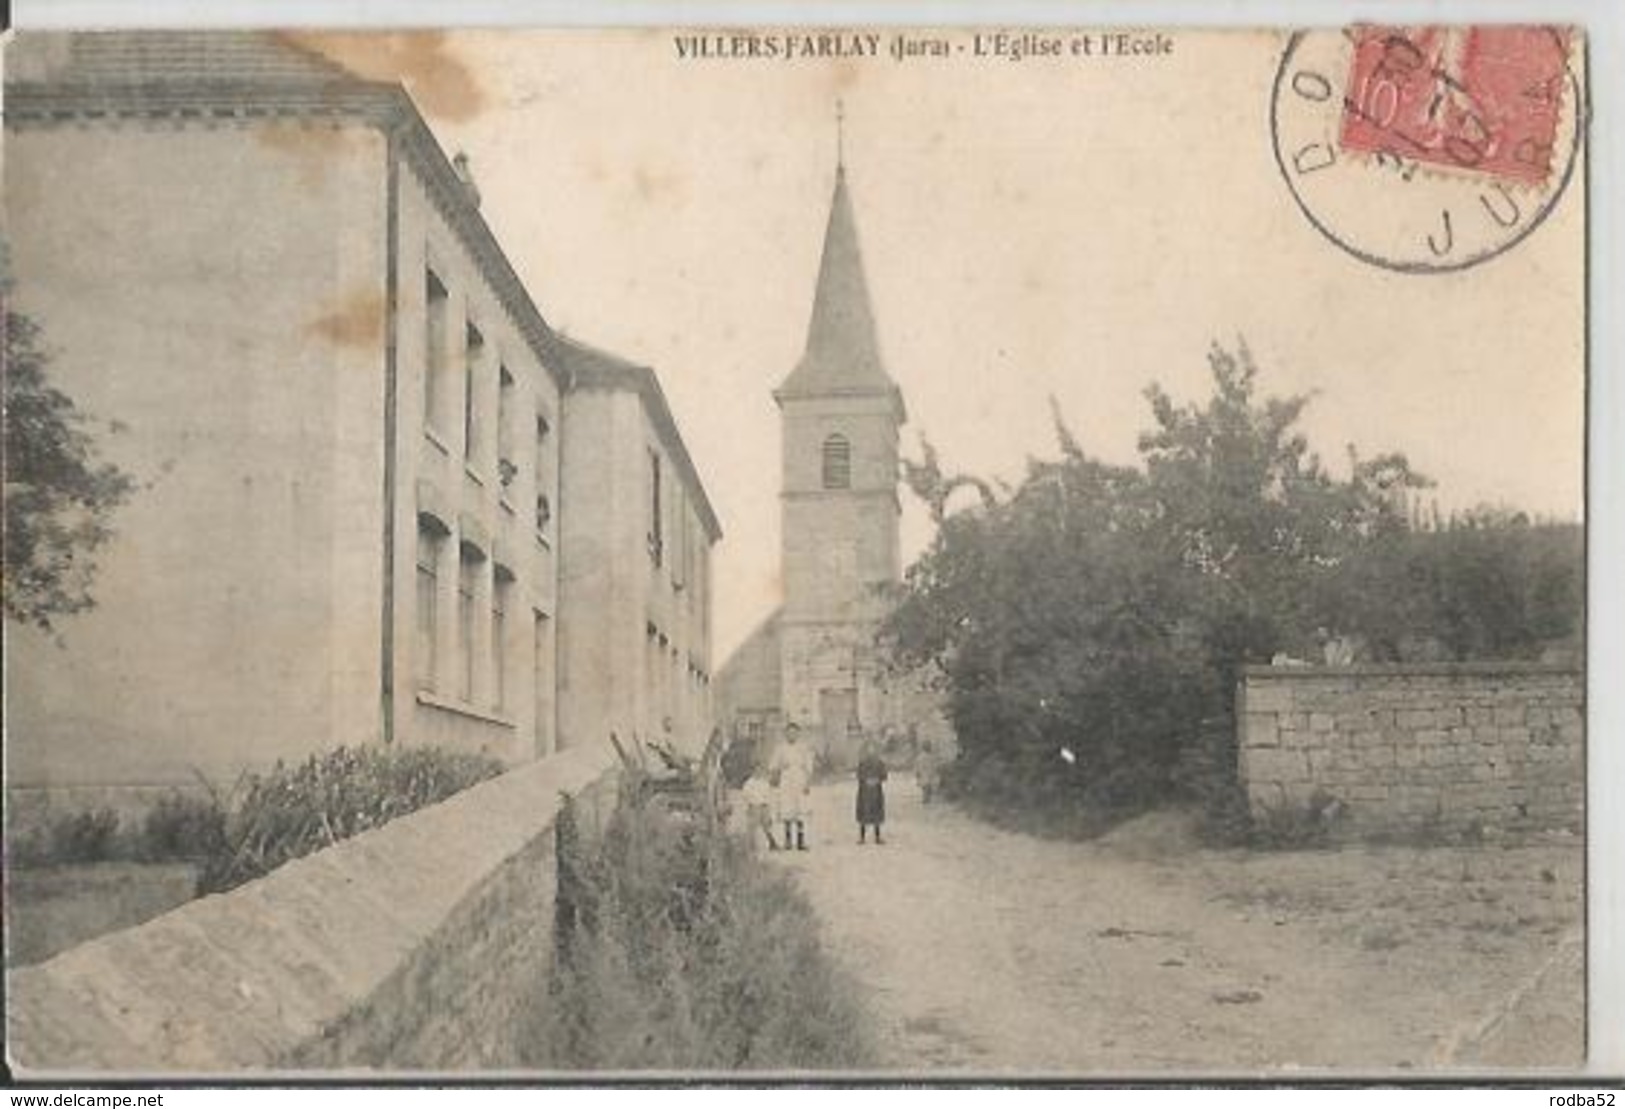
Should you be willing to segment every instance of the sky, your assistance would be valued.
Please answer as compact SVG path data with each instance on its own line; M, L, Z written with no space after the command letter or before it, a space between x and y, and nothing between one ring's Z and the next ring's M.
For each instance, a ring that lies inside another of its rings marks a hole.
M717 663L778 603L778 417L770 391L793 368L803 346L836 162L835 102L843 102L845 159L885 363L907 399L906 455L927 435L950 469L1018 480L1028 457L1055 454L1050 396L1088 452L1127 464L1150 417L1143 390L1156 381L1181 401L1207 397L1209 346L1245 338L1259 364L1261 392L1314 394L1302 428L1333 469L1345 473L1347 443L1367 454L1398 449L1438 485L1430 493L1445 511L1489 501L1568 520L1581 517L1583 486L1583 197L1576 183L1538 231L1499 258L1453 275L1404 275L1348 257L1319 234L1297 209L1272 157L1269 92L1285 38L1271 31L1171 32L1167 54L1091 59L978 57L966 33L951 33L964 53L898 62L887 53L864 59L681 60L671 32L478 32L328 48L404 79L448 153L468 152L490 226L552 326L655 367L726 533L715 556ZM905 496L904 563L930 540L925 513Z

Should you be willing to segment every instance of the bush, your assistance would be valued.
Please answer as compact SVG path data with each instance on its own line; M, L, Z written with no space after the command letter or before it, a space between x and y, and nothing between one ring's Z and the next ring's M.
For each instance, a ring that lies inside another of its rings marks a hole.
M850 985L834 971L820 947L813 911L788 876L755 859L744 845L686 814L623 800L599 844L584 847L568 804L558 822L559 884L555 966L528 1019L523 1062L544 1069L629 1070L850 1069L872 1063L867 1027Z
M104 861L114 858L117 852L120 818L114 810L103 807L62 816L52 822L49 834L49 861L59 863L82 863Z
M228 799L215 794L215 804L225 814L220 836L212 842L198 880L198 894L222 892L259 877L285 863L439 801L503 771L502 761L489 756L448 752L432 748L339 747L290 767L278 762L271 772L246 776Z
M94 863L125 859L150 860L178 857L174 852L154 853L150 850L145 825L127 827L115 809L102 807L50 814L41 822L7 828L6 856L14 865L40 867Z
M143 823L139 848L141 856L149 861L205 859L220 852L224 843L227 816L215 798L177 792L166 794L147 813Z
M1277 850L1295 850L1324 847L1329 843L1343 811L1342 803L1323 791L1316 791L1305 804L1285 803L1262 807L1251 821L1249 843L1252 847Z

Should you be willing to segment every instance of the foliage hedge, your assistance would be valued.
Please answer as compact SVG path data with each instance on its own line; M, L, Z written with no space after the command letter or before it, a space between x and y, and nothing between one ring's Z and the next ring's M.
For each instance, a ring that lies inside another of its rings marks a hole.
M1351 447L1343 474L1323 464L1296 426L1310 398L1258 396L1256 366L1244 345L1210 352L1213 394L1203 402L1178 404L1154 385L1147 392L1153 420L1139 440L1140 466L1114 466L1089 457L1056 413L1060 458L1029 461L1026 478L1013 487L944 472L930 445L905 474L938 525L933 544L909 570L881 635L900 669L935 671L958 738L958 759L943 778L946 792L1005 822L1086 834L1123 815L1181 796L1198 798L1229 833L1247 830L1235 780L1233 701L1239 669L1284 655L1319 660L1318 628L1360 642L1375 661L1537 657L1554 644L1577 645L1583 606L1583 538L1578 526L1541 526L1510 510L1482 509L1450 520L1422 518L1417 492L1431 485L1398 453L1363 458ZM980 500L949 512L950 497L974 487Z

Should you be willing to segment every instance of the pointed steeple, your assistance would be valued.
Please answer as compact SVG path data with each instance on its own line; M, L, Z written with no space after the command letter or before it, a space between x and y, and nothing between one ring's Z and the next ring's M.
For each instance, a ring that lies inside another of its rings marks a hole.
M864 394L894 396L901 416L901 397L882 364L843 159L837 165L835 185L804 354L799 363L775 393L775 398Z

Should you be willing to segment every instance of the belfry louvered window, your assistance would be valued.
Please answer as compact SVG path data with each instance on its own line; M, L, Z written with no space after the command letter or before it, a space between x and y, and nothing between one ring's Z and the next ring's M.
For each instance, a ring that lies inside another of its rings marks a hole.
M822 484L825 489L844 489L851 487L851 445L845 436L838 434L832 434L824 440L822 451Z

